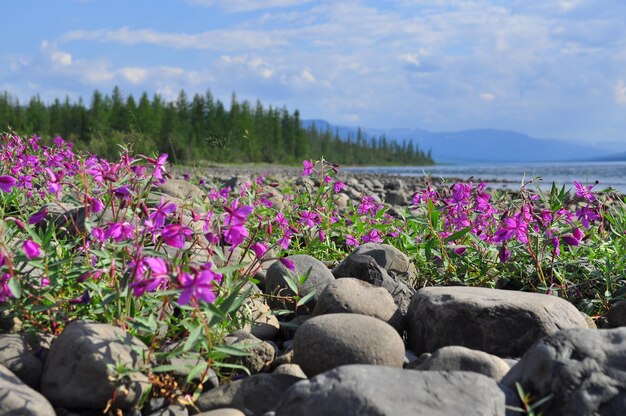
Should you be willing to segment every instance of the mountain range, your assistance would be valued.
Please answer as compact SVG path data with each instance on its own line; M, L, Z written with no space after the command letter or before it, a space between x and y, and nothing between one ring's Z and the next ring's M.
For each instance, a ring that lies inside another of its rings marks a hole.
M615 154L615 152L606 148L566 140L534 138L522 133L507 130L487 129L468 130L452 132L435 132L414 128L394 128L390 129L360 128L367 138L384 135L389 141L411 141L421 149L426 151L431 150L433 159L439 163L483 163L546 162L615 160L626 160L626 153ZM302 121L304 128L315 126L317 130L336 132L340 138L356 137L358 128L345 126L334 125L324 120L314 119Z

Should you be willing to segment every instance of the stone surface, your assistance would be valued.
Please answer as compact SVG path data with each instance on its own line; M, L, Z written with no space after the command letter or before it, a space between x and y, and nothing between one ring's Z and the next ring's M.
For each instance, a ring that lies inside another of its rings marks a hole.
M43 365L39 358L33 354L32 349L25 336L20 334L0 334L0 363L16 375L23 382L34 389L38 388L41 380Z
M385 193L385 197L384 199L385 203L398 206L402 206L407 205L408 198L407 197L403 192L399 191L389 191Z
M479 373L499 381L506 375L510 368L507 362L496 356L481 351L473 350L459 346L450 346L440 348L429 356L420 364L414 367L415 370L422 371L469 371Z
M37 228L42 228L44 229L49 226L61 231L61 235L75 236L85 230L86 211L84 206L77 206L65 203L56 202L46 204L41 208L39 212L43 211L47 212L43 221L37 224Z
M246 416L246 414L239 410L234 408L220 408L222 409L218 409L200 413L196 414L196 416Z
M611 307L606 316L608 322L611 327L617 327L626 326L626 300L615 303L612 307Z
M404 330L404 318L389 292L381 287L377 287L367 282L354 278L342 278L329 283L321 294L313 312L313 316L335 313L353 313L371 316L383 320L395 328L400 332Z
M300 366L296 364L282 364L275 368L272 372L274 374L284 374L304 379L307 378L306 374L302 370Z
M157 189L164 194L185 200L200 200L204 198L205 194L203 190L197 186L187 181L179 179L168 179L163 183L157 185Z
M306 321L296 332L294 340L294 363L298 364L307 376L311 377L339 366L350 364L375 364L401 368L404 360L404 344L401 337L395 329L381 320L368 316L342 313L317 316Z
M557 415L570 416L596 415L605 416L626 414L626 328L604 330L582 329L567 329L548 336L531 347L503 379L501 383L515 390L515 383L520 383L524 390L538 399L553 395L546 405L540 409L545 416Z
M375 259L368 255L362 255L353 253L344 259L332 272L337 279L347 277L352 277L369 283L375 286L379 286L384 288L391 294L394 301L404 316L408 308L410 302L415 290L410 287L403 281L398 281L391 277L385 269L377 263Z
M252 374L258 373L264 371L269 368L276 355L276 349L270 343L262 341L255 337L245 330L240 330L234 332L225 338L224 343L230 346L243 348L250 354L242 357L233 356L228 358L228 362L242 365L250 370Z
M251 322L246 324L244 328L257 338L263 340L271 340L277 337L280 330L280 325L276 316L271 313L271 310L266 303L259 299L250 299L244 303L245 310L243 307L242 312Z
M53 405L69 408L81 408L103 410L117 387L118 393L114 406L121 409L128 409L137 404L149 384L147 377L137 371L130 372L118 385L110 380L109 365L123 364L128 370L139 370L142 366L140 350L148 351L146 346L120 329L107 324L99 324L82 321L77 321L68 325L53 343L45 363L41 386L41 391ZM122 389L128 393L123 394Z
M302 298L312 292L315 293L308 303L298 308L298 313L310 313L314 308L320 293L323 291L326 285L334 280L334 277L330 270L320 261L308 255L294 255L286 257L295 264L295 272L290 271L280 262L273 263L268 269L266 274L265 293L269 294L285 296L293 296L295 293L288 287L285 279L289 279L292 275L299 276L303 276L310 270L308 279L302 284L297 284L301 292ZM273 309L278 308L283 308L291 310L295 310L295 305L290 302L285 303L278 300L270 300L270 305Z
M502 357L519 357L535 342L544 337L565 328L587 328L586 321L574 306L561 298L541 294L472 287L428 287L419 290L412 299L407 316L408 346L418 355L424 352L432 352L447 345L458 345L487 352Z
M423 372L368 365L349 365L337 368L296 384L287 391L284 398L275 409L275 416L357 416L366 415L389 416L407 415L418 416L438 416L467 415L486 416L505 415L505 404L504 395L498 387L495 380L479 374L468 372Z
M416 277L416 270L414 266L410 261L406 255L396 248L388 244L370 243L366 243L356 248L350 255L367 255L373 258L380 266L384 268L393 279L397 281L413 281Z
M0 415L29 416L55 416L56 414L53 408L46 398L36 391L25 384L14 374L4 366L0 365Z
M235 408L241 411L247 415L258 415L273 409L283 395L285 391L295 383L301 380L300 378L282 374L256 374L218 387L201 394L196 403L197 408L201 411L207 411L222 408Z

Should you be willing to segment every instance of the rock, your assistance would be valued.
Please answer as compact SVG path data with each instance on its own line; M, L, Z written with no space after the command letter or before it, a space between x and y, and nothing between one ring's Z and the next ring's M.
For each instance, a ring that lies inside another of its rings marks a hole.
M610 326L615 328L616 327L626 326L626 300L615 303L607 313L606 317Z
M162 183L157 185L157 190L166 195L172 196L184 200L201 200L204 198L205 194L203 190L197 186L187 181L179 179L169 179Z
M403 415L426 416L476 415L481 416L505 415L505 404L504 395L494 380L480 374L468 372L420 372L379 366L363 365L346 365L321 374L308 380L304 380L292 386L275 409L275 416L359 416L363 415L394 416Z
M276 350L271 344L262 341L255 337L245 330L240 330L232 333L223 340L226 345L243 349L247 351L249 355L241 357L234 356L227 358L227 362L239 364L249 369L252 374L261 372L269 368L276 355Z
M473 350L459 346L448 346L440 348L413 369L420 371L469 371L479 373L492 378L499 382L507 373L511 367L502 359L498 357L481 351Z
M189 414L188 410L183 406L179 404L171 404L169 405L149 413L141 412L144 414L151 416L188 416Z
M21 334L0 334L0 364L2 364L22 381L30 387L37 389L40 384L43 366L41 361L33 354L32 349L27 341L25 336Z
M43 395L39 393L25 384L14 374L4 366L0 364L0 414L4 415L27 416L55 416L56 414L53 408Z
M298 313L310 313L314 308L320 293L322 292L327 284L334 280L334 276L326 266L320 261L308 255L294 255L286 257L295 264L295 272L292 272L288 269L280 262L275 262L268 268L266 278L265 289L265 293L284 296L292 296L296 294L290 289L289 289L285 279L293 278L293 276L302 276L309 272L308 279L301 285L298 283L297 285L301 291L300 295L303 297L311 293L315 293L308 303L302 306L298 307ZM274 299L270 299L270 305L272 309L281 308L287 309L295 311L295 304L291 302L285 302Z
M81 408L103 410L116 391L117 393L114 408L129 409L137 404L149 385L148 378L138 371L143 367L141 351L147 352L146 346L119 328L106 324L100 324L81 321L75 321L67 326L53 343L45 363L41 385L41 392L53 405L69 408ZM115 366L119 364L123 365L131 372L119 383L110 380L111 373L108 366Z
M305 373L304 373L299 365L295 364L282 364L275 368L272 372L274 374L284 374L304 379L308 378Z
M85 227L86 211L84 206L77 206L65 203L56 202L45 204L38 212L47 211L43 221L37 224L37 228L46 229L47 226L51 226L56 230L61 230L60 236L75 236L85 231Z
M313 312L313 316L335 313L353 313L371 316L382 320L394 327L397 331L402 332L404 328L404 319L401 312L396 305L392 297L388 291L381 287L377 287L367 282L353 278L342 278L329 283L321 294Z
M366 255L371 256L375 260L377 264L384 268L393 279L397 281L414 281L417 276L415 267L410 261L406 255L396 248L388 244L370 243L366 243L356 248L350 255Z
M294 340L294 362L299 365L307 376L311 377L339 366L350 364L374 364L402 368L404 359L404 344L401 337L395 329L383 321L369 316L342 313L317 316L306 321L296 332Z
M403 181L399 179L394 178L387 180L384 184L384 189L387 190L392 190L396 191L401 190L404 188L404 183Z
M448 345L458 345L482 351L502 357L519 357L536 341L561 329L574 327L587 328L587 323L575 307L563 299L542 294L473 287L428 287L419 290L412 299L407 316L408 342L410 349L416 353L431 352Z
M388 204L398 206L403 206L407 205L407 197L403 192L399 191L388 191L385 195L384 201Z
M202 393L195 404L200 411L207 411L226 407L238 409L247 415L260 415L274 408L287 389L302 379L284 374L256 374L218 387L207 392Z
M200 382L200 378L206 369L207 360L198 353L190 352L182 355L172 356L165 361L170 365L176 366L176 370L172 371L174 375L182 380L186 380L189 375L193 371L198 371L198 367L201 366L203 370L200 370L192 381L196 382ZM219 380L214 370L209 368L206 374L206 377L203 383L204 388L208 389L216 387L219 385ZM171 350L167 346L164 350Z
M200 413L196 414L196 416L246 416L246 414L237 409L231 408L222 408L214 410Z
M266 303L258 299L250 299L243 304L247 308L243 312L246 316L252 322L248 323L244 326L244 330L249 331L252 335L261 340L272 340L278 335L280 328L278 320Z
M382 287L390 293L395 303L404 315L408 309L411 298L416 291L410 287L403 281L397 281L387 273L385 269L377 263L375 259L368 255L361 255L352 253L333 269L332 273L337 279L345 277L352 277L369 283L373 285Z
M544 406L537 410L546 416L557 415L577 416L590 415L626 415L626 328L604 330L582 329L568 329L552 334L533 345L503 379L501 383L514 390L516 383L520 383L524 391L529 393L538 400L551 395L553 396Z

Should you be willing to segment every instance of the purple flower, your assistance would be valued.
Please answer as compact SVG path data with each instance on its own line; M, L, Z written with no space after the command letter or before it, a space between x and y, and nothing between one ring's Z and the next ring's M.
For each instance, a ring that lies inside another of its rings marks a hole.
M46 208L42 209L38 212L31 215L28 220L29 224L34 225L32 224L37 224L43 220L46 216L48 212Z
M502 246L499 251L498 256L501 262L503 263L507 262L511 255L510 251L508 249L507 250L505 245L502 245Z
M309 228L313 228L315 226L317 219L317 215L308 211L302 211L300 214L300 219L299 224L306 224Z
M164 243L173 247L183 249L186 239L193 235L193 231L189 228L179 224L169 224L164 227L161 233Z
M110 223L104 234L104 238L112 238L114 241L119 242L125 239L132 239L134 236L135 227L127 221L122 223Z
M359 242L356 238L349 234L346 234L346 245L351 246L357 247L359 246Z
M286 250L289 246L291 242L291 238L292 232L289 228L285 233L283 237L282 237L277 241L277 245L283 249Z
M6 175L2 175L1 177L0 175L0 190L4 192L9 193L11 192L16 183L16 179L14 177Z
M576 195L590 201L594 201L596 199L595 197L591 191L592 189L595 185L586 186L581 184L574 180L574 184L576 189Z
M143 264L147 265L151 272L149 278L138 276L137 280L129 285L133 290L133 294L135 297L139 297L145 293L146 291L151 292L155 291L167 281L168 273L167 265L163 259L158 257L147 257L142 260Z
M229 227L224 233L224 238L227 243L233 246L237 246L241 244L245 238L249 237L249 234L247 230L243 225L239 224L234 224Z
M170 214L177 210L177 205L168 201L161 197L160 203L149 216L148 218L152 223L154 227L159 228L163 227L168 216Z
M528 225L521 215L517 214L512 218L506 218L504 226L497 231L494 236L494 241L499 242L508 240L512 238L516 238L516 239L524 244L528 242L527 231L527 227Z
M595 209L583 206L576 212L578 218L586 229L590 228L590 223L600 218L600 217Z
M27 258L30 259L36 258L40 257L41 253L39 244L29 239L30 240L26 240L23 244L23 250Z
M340 181L336 181L334 184L334 191L335 193L339 193L341 190L345 188L345 184L344 183Z
M306 176L311 175L311 174L313 170L313 164L308 160L303 160L303 165L302 176Z
M116 198L122 199L126 199L130 197L131 195L130 185L123 185L119 187L114 189L113 188L113 193Z
M382 243L383 241L380 237L382 236L381 235L379 231L375 229L373 229L367 234L362 236L361 240L365 243L371 242L374 243Z
M263 257L268 250L267 246L262 243L258 242L251 245L251 248L254 252L257 258L260 259Z
M279 212L276 216L274 220L274 222L278 224L279 228L282 230L286 229L288 226L288 222L286 218L284 216L282 212Z
M225 216L224 225L239 224L244 224L247 218L253 211L253 207L244 205L238 207L238 201L239 200L235 199L230 207L226 206L224 208L227 212Z
M182 305L186 305L192 299L196 300L200 299L208 303L213 303L216 298L214 282L221 282L222 275L214 272L210 269L205 269L197 273L192 275L186 272L179 275L179 282L183 290L179 298L178 303Z
M3 273L0 277L0 302L4 302L7 298L13 297L13 294L8 284L9 281L11 277L8 273Z
M295 267L295 263L291 260L285 257L281 257L283 258L279 258L279 261L288 269L295 272L296 268Z

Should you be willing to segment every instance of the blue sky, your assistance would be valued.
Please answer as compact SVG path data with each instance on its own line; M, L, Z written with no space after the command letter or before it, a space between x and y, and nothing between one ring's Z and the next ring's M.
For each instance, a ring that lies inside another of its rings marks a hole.
M545 138L567 138L592 142L621 142L626 150L626 2L615 0L443 0L350 1L336 0L9 0L1 1L0 88L24 100L37 93L47 102L57 97L84 98L88 104L94 88L109 93L116 84L125 94L156 93L172 100L182 87L189 94L211 92L228 104L233 91L240 98L300 110L303 118L322 118L336 124L384 128L414 127L437 131L488 128L510 129Z

